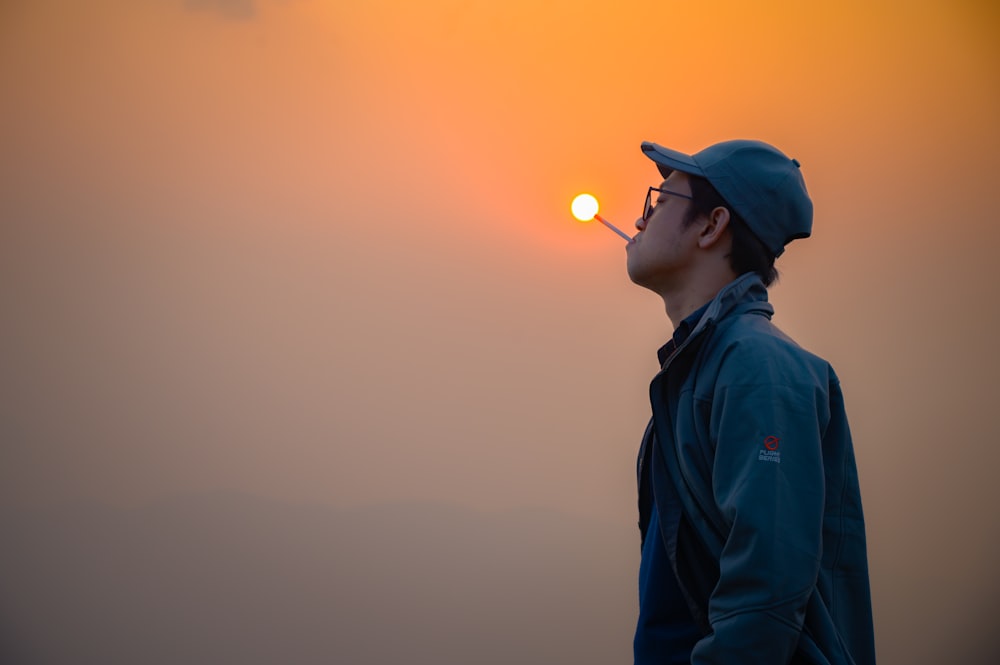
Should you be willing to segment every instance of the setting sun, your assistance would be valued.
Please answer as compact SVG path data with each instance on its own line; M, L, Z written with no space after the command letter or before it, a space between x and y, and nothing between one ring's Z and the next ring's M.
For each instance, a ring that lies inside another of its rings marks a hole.
M580 221L584 222L592 220L599 210L599 203L592 194L583 193L576 196L573 200L571 206L572 214Z

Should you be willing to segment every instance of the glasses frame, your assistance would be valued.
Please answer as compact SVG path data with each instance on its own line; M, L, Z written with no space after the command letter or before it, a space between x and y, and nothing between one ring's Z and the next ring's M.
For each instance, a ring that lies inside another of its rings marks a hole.
M654 191L662 194L666 194L690 200L693 200L693 196L658 187L650 186L648 189L643 210L642 220L647 221L655 209L655 206L652 201L652 194Z

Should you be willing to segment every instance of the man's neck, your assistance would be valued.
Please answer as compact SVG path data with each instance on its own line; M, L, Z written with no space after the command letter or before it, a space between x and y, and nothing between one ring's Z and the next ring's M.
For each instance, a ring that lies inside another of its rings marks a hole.
M735 275L729 272L717 274L710 279L703 279L690 282L675 290L660 293L665 305L666 312L674 327L676 329L684 319L700 307L711 300L727 285L735 279Z

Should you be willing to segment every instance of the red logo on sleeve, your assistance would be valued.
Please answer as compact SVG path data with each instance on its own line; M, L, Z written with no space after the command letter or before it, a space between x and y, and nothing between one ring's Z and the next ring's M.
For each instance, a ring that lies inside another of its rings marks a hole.
M766 436L763 442L763 447L759 452L758 461L765 461L769 462L780 463L780 458L781 454L778 450L779 444L779 438L775 436Z

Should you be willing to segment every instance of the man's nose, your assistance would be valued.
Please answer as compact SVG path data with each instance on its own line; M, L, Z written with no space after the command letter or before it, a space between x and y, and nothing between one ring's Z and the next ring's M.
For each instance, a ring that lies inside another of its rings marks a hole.
M646 226L646 220L640 217L635 220L635 226L639 231L643 231Z

